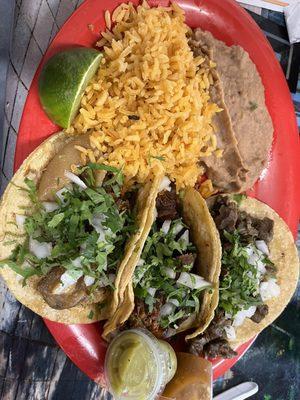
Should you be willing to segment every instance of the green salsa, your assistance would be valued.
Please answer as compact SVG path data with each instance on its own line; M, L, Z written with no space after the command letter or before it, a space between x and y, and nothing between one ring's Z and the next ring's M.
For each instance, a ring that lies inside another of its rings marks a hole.
M171 346L167 342L159 341L145 330L136 329L122 332L111 344L107 352L105 364L106 366L106 375L110 389L116 399L141 400L146 400L154 398L174 376L177 366L177 361L175 353Z

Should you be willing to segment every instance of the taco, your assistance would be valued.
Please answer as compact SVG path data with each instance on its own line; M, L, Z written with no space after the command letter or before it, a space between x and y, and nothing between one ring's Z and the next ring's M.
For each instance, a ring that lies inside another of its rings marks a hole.
M216 228L211 217L205 201L197 191L191 188L185 190L177 194L174 186L166 176L157 185L156 191L157 196L149 211L143 235L132 254L131 261L126 265L122 274L118 274L117 278L120 282L118 294L119 298L119 305L118 309L111 319L106 323L104 330L104 338L108 339L111 334L117 329L142 327L149 330L158 337L163 338L170 337L178 333L194 328L186 338L191 338L199 334L208 326L214 315L214 311L218 302L218 284L220 269L221 247Z
M229 358L236 355L235 348L253 338L280 315L290 300L295 290L299 274L299 262L296 247L291 233L285 223L274 210L258 200L241 195L218 195L208 199L209 207L219 233L222 245L222 262L219 293L219 302L214 319L206 331L191 342L190 350L192 353L204 355L210 358L220 357Z
M128 191L124 184L122 171L110 166L94 164L82 166L82 159L76 147L89 148L89 135L74 138L68 137L62 132L52 136L44 142L25 160L12 179L3 196L0 207L0 272L10 290L20 302L41 316L53 321L68 323L87 323L108 318L118 306L116 293L118 289L115 280L119 267L122 271L129 260L136 244L139 240L146 222L147 211L154 200L153 183L150 179L146 185Z

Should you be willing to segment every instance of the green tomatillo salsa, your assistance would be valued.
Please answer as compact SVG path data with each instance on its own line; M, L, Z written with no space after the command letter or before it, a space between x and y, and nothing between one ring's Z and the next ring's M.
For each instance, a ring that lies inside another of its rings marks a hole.
M111 344L108 349L105 362L106 378L111 392L117 400L125 399L130 400L152 400L162 391L165 386L173 377L177 368L177 361L175 353L171 346L166 342L158 340L146 330L140 329L126 330L116 337Z

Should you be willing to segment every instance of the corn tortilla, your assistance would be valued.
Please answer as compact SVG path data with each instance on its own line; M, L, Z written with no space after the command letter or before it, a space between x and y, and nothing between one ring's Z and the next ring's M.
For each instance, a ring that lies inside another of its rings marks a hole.
M276 274L277 282L280 287L280 296L264 301L264 304L268 305L269 311L260 323L256 323L247 317L241 326L235 327L236 335L236 340L230 340L232 347L236 348L240 345L246 342L258 334L275 320L284 310L291 299L296 288L299 276L299 260L297 251L292 234L287 225L283 220L272 208L258 200L249 197L242 200L239 206L239 210L246 212L252 216L261 219L267 217L274 221L274 234L272 239L268 246L270 251L270 259L278 269ZM214 203L215 196L207 200L210 207Z
M24 161L10 182L2 198L0 206L0 218L1 222L0 233L0 260L8 258L15 246L15 244L6 245L5 243L23 233L21 229L10 223L15 221L16 214L25 214L24 206L30 207L32 205L27 193L20 188L25 188L24 179L28 178L38 183L46 167L58 151L60 151L71 138L66 136L64 132L60 132L55 134L45 141L32 152ZM10 290L19 301L30 309L48 320L70 324L71 323L90 323L108 318L114 312L117 307L118 298L116 289L113 296L107 289L102 289L102 296L106 306L101 308L94 304L79 305L69 309L61 310L57 310L50 307L36 289L36 285L40 277L34 276L28 279L26 286L22 287L22 282L18 279L18 275L6 265L0 271L2 277ZM140 203L137 207L139 211L137 219L137 231L133 238L126 246L124 252L124 257L120 265L121 271L131 257L135 242L139 239L144 229L138 227L144 221L147 209ZM142 202L148 199L151 185L147 185L141 190L141 194L138 197L138 202ZM20 236L17 238L20 244L25 236Z
M183 212L182 213L183 219L190 229L193 242L197 249L197 258L195 266L197 273L205 279L213 284L213 290L205 292L202 298L201 308L199 314L196 318L189 320L178 329L178 332L193 328L197 328L194 332L186 336L186 339L190 339L200 334L209 324L214 316L214 311L218 303L218 291L219 277L221 265L221 245L218 233L208 209L205 201L197 191L193 188L189 188L184 191L182 203ZM119 270L120 275L119 298L119 306L110 320L108 320L104 328L103 336L106 340L110 340L110 335L129 318L134 309L134 296L132 284L132 279L135 268L139 260L146 240L155 219L156 209L156 201L162 176L157 175L154 180L148 213L148 217L145 224L143 233L132 254L131 261L127 263L123 271Z

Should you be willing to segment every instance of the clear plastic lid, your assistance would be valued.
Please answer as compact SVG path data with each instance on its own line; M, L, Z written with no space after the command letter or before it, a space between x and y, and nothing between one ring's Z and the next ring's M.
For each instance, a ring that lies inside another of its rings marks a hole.
M110 391L116 400L154 400L163 390L170 377L170 372L168 369L168 355L166 354L167 348L161 345L159 341L149 332L143 329L132 329L120 333L111 343L107 351L105 361L105 374L108 386Z

